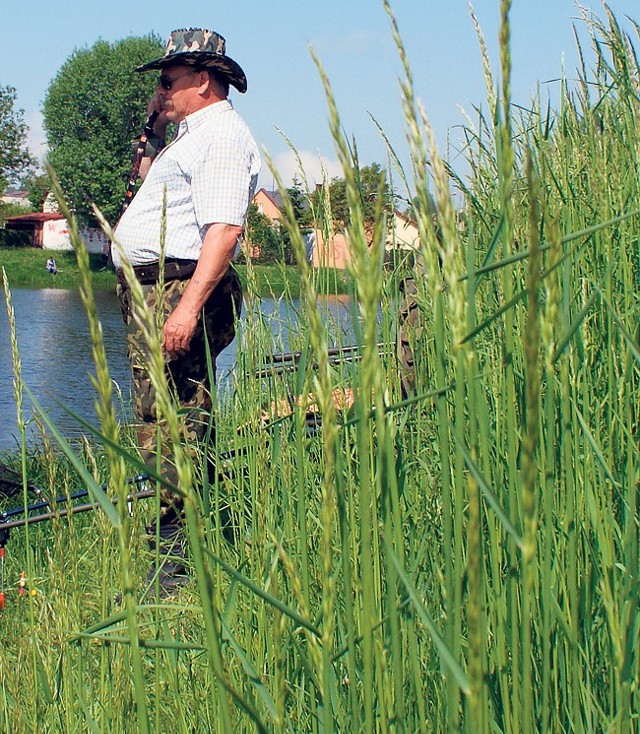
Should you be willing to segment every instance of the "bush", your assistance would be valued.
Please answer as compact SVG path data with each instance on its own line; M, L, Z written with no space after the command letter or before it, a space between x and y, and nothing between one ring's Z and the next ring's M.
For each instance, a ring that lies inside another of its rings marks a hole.
M28 231L23 231L11 230L3 228L0 228L0 247L27 247L32 245L32 234Z

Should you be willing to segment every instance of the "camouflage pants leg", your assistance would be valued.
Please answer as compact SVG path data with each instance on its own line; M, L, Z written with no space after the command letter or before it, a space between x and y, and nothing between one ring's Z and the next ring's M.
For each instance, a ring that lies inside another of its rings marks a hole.
M416 393L416 379L415 368L416 346L422 335L422 328L420 322L420 313L417 300L417 287L414 278L408 277L400 283L401 300L398 313L397 352L400 371L402 397L406 398Z
M187 354L166 364L167 378L176 407L180 412L182 436L186 446L194 452L207 432L211 416L211 388L207 358L207 347L210 352L214 380L216 357L235 337L235 319L239 316L242 303L241 285L235 269L229 269L205 305ZM161 474L177 487L178 479L165 419L156 414L155 392L148 372L149 350L141 330L133 318L130 291L126 285L118 284L117 289L127 330L128 349L131 366L135 409L137 442L143 461L153 469L159 468ZM156 285L142 285L143 293L151 312L161 309L164 321L177 305L190 280L173 280L165 284L163 292L159 293ZM181 513L179 498L163 488L161 499L161 512L167 522L180 517Z

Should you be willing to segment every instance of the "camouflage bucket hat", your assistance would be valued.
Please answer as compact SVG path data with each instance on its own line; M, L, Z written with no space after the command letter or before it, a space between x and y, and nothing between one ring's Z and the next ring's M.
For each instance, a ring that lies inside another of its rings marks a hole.
M232 59L225 55L226 47L226 40L218 33L205 29L190 28L175 30L171 33L163 57L135 68L139 72L162 69L169 66L178 64L195 66L214 69L220 73L241 93L246 92L247 86L246 77L241 67Z

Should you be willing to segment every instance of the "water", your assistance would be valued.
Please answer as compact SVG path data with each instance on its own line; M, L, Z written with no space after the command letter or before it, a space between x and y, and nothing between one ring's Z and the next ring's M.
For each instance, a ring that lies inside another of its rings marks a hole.
M12 304L15 311L18 346L22 364L22 379L65 437L72 440L85 431L61 405L66 406L92 424L96 425L94 404L95 394L89 375L94 373L88 322L78 291L51 289L39 290L13 289ZM119 416L123 419L130 408L130 376L125 343L125 330L118 301L113 292L101 291L94 294L103 331L104 343L111 376L124 400L117 400ZM16 448L18 435L9 326L6 309L0 307L0 451ZM274 352L289 350L287 327L296 321L296 302L290 306L265 298L258 306L268 316L274 339ZM348 310L343 298L328 301L328 315L343 333L348 332ZM237 339L217 358L218 376L223 380L235 367ZM35 442L38 431L33 422L30 401L25 394L24 408L29 444Z

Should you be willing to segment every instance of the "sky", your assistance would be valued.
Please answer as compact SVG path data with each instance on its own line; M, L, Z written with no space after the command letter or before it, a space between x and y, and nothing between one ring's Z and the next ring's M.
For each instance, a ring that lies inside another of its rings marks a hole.
M51 80L75 50L90 47L99 40L111 42L155 32L165 41L171 30L190 26L214 29L227 39L227 54L240 64L248 77L248 92L242 96L232 88L231 101L249 125L262 149L267 150L287 186L298 169L291 145L302 161L308 186L322 180L323 170L330 176L341 175L329 128L327 102L311 48L328 76L345 134L356 142L360 163L387 165L387 149L379 126L405 166L409 159L399 85L402 68L391 30L391 23L380 0L234 0L224 3L197 0L102 0L0 0L4 42L0 46L0 85L14 87L30 131L29 147L39 159L47 150L41 123L41 107ZM486 94L481 55L467 0L390 0L412 71L416 90L427 114L441 152L456 168L461 140L460 128L479 106L486 111ZM585 0L578 6L573 0L511 0L512 101L527 107L538 88L543 102L556 100L560 78L574 79L579 62L574 32L587 50L591 43L580 6L604 17L603 5L597 0ZM498 35L500 19L500 0L475 0L472 4L488 48L494 77L499 78ZM609 7L626 30L634 30L624 16L640 21L639 0L610 0ZM258 185L273 189L273 177L265 162Z

